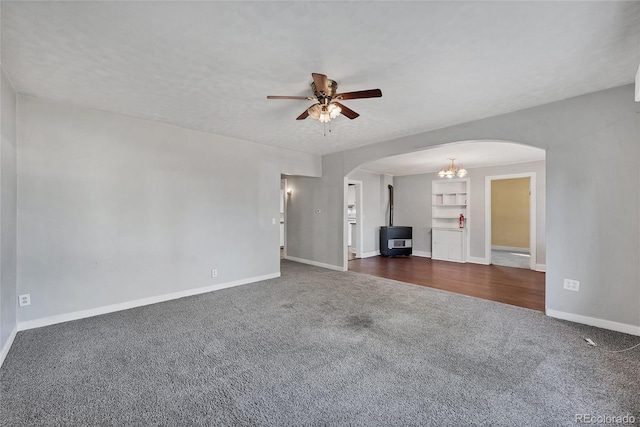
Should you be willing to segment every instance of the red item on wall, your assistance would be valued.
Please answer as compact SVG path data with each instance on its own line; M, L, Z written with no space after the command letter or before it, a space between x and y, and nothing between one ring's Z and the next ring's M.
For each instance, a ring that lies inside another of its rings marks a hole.
M464 218L463 214L460 214L459 221L459 228L464 228Z

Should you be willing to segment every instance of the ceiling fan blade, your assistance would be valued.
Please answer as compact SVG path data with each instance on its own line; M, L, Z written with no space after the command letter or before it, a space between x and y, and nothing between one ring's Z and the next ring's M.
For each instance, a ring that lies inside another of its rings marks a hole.
M334 99L346 100L351 99L370 98L377 97L381 97L382 93L380 89L370 89L372 90L367 90L351 92L343 93L335 95Z
M307 118L309 116L308 109L301 114L301 115L296 118L296 120L303 120Z
M341 114L345 115L347 117L352 120L358 117L360 115L359 114L340 103L338 102L332 102L337 105L341 108Z
M324 92L325 94L329 94L328 82L327 81L327 76L323 74L316 73L312 73L312 75L314 82L316 90L320 92Z
M300 96L267 96L267 99L282 99L301 100L312 100L315 98Z

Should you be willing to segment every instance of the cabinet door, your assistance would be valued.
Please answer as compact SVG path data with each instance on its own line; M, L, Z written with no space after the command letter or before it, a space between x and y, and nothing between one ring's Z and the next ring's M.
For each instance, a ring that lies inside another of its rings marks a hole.
M445 260L448 258L448 245L447 230L433 230L432 235L432 259L436 259Z
M457 261L463 261L463 233L458 231L449 231L448 247L448 251L449 259Z

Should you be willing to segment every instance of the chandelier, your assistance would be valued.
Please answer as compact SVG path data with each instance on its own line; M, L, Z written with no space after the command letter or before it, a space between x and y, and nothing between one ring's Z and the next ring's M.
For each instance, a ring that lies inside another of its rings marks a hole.
M338 117L341 112L341 108L337 105L332 103L326 104L316 104L310 107L308 110L309 115L313 118L318 120L323 123L326 123L335 118Z
M448 178L450 179L456 177L463 177L467 175L467 171L461 165L457 166L454 163L455 158L449 158L450 164L447 169L443 168L438 173L439 178Z

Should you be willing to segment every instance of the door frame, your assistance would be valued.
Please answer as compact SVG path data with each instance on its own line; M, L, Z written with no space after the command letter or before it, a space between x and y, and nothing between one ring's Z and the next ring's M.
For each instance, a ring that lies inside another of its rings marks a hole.
M485 257L490 265L492 260L491 251L492 244L491 237L491 185L493 180L500 180L522 178L530 178L530 218L529 222L530 234L530 270L536 270L537 260L537 244L536 233L537 229L536 206L537 197L536 190L536 172L529 172L527 173L487 176L485 178Z

